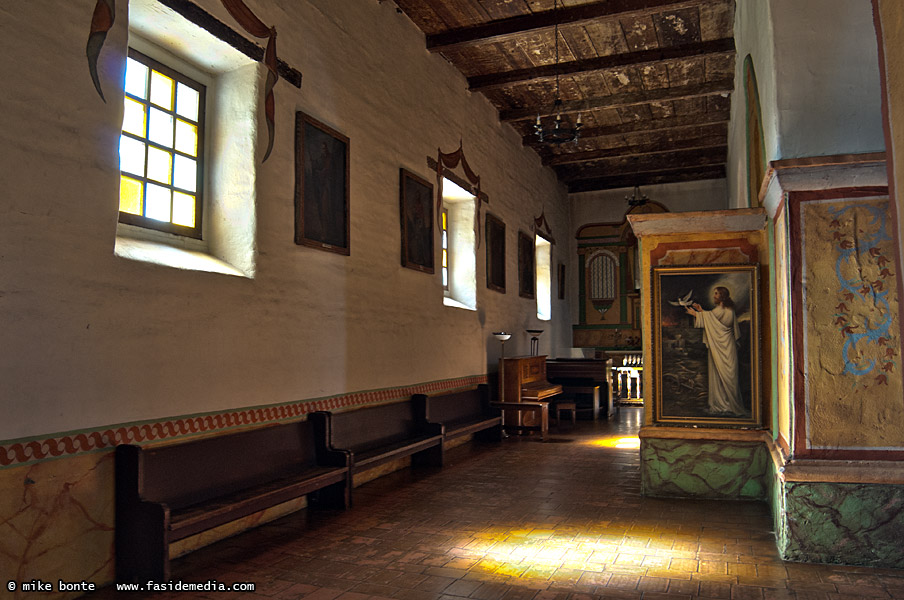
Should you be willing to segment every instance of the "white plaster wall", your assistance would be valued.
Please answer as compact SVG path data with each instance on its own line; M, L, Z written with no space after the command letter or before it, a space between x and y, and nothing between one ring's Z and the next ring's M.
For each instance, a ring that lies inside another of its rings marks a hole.
M782 159L826 155L884 151L885 146L881 115L881 98L876 37L870 0L772 0L771 7L775 39L776 98L780 132L777 157Z
M881 116L881 97L876 39L870 0L737 0L735 25L737 57L729 141L728 179L732 206L746 206L746 123L743 61L751 54L758 81L767 161L783 159L883 151L885 147Z
M684 212L706 210L721 210L727 208L728 193L725 179L717 179L688 182L675 183L641 187L641 193L646 195L650 200L661 203L672 212ZM570 194L573 226L572 238L582 226L592 223L621 222L628 208L625 198L633 194L633 188L618 189Z
M771 13L771 2L760 0L737 0L734 25L736 53L735 72L735 90L732 97L727 171L726 178L730 193L729 206L735 208L747 206L746 100L744 64L747 55L751 56L756 76L760 102L766 160L773 160L779 153L778 118L776 112L776 81L774 36Z
M121 116L121 83L127 36L127 2L117 2L117 19L100 59L106 105L94 92L84 57L93 1L32 0L12 10L0 7L0 80L4 81L4 110L0 112L0 332L0 440L171 416L260 405L493 372L499 349L490 332L503 329L515 332L506 354L526 353L530 341L523 328L544 328L540 351L570 346L572 320L567 303L554 297L552 322L538 322L535 301L517 297L517 233L544 210L559 244L553 248L553 262L572 261L567 240L571 231L565 191L514 131L498 122L494 108L481 96L467 93L464 78L440 57L425 51L423 35L390 4L363 0L248 0L248 4L265 23L277 25L280 57L305 74L301 91L282 81L276 87L276 140L271 158L256 170L257 254L254 279L173 269L113 256L118 204L118 139ZM491 201L490 207L507 225L507 295L486 290L484 245L477 251L478 311L443 307L440 274L431 276L400 267L398 173L401 166L432 180L425 157L457 148L460 140ZM351 256L345 257L293 244L294 111L303 110L351 138ZM204 9L239 30L217 0L197 0Z

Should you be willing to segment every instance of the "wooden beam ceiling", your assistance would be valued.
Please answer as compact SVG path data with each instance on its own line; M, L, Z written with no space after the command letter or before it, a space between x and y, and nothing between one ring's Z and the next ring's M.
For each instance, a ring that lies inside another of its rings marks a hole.
M440 33L426 36L427 49L434 53L453 49L458 50L482 44L509 41L529 33L536 33L554 28L556 24L563 25L584 23L600 19L640 18L667 9L674 10L699 5L700 1L676 0L607 0L599 2L560 8L558 12L551 10L492 21L484 24L453 29Z
M425 34L428 50L440 54L461 71L471 90L481 92L497 110L500 121L508 123L573 192L725 177L731 96L735 90L736 52L733 35L736 0L559 0L567 4L553 11L554 0L393 0ZM538 143L531 122L558 114L572 124L579 112L584 125L578 143L558 145Z
M724 164L699 167L691 167L655 170L573 181L567 185L569 193L574 193L641 186L715 179L722 179L726 177L726 170Z
M583 139L613 136L622 136L626 134L648 132L663 133L716 124L725 125L729 123L730 113L726 110L671 117L662 119L644 120L606 126L585 128L580 131ZM539 142L535 133L523 136L523 145L541 147L546 145Z
M647 156L653 156L678 150L707 150L717 148L724 148L725 138L724 132L715 132L711 134L695 138L684 138L673 141L659 141L640 145L624 146L581 152L570 152L543 157L543 164L552 166L574 164L609 158L629 158Z
M482 91L532 81L547 80L556 78L556 73L565 76L633 66L637 67L655 64L665 61L675 61L695 57L734 54L735 50L733 37L715 40L689 43L678 46L645 50L559 63L474 76L468 78L469 88L473 91Z
M614 173L623 174L632 174L689 167L715 166L726 163L727 146L722 145L699 149L679 150L663 149L659 151L637 156L618 156L593 160L575 165L562 165L554 167L561 180L570 184L578 180L607 177Z
M573 101L563 101L559 111L563 114L570 114L589 111L597 109L646 104L657 102L672 101L711 95L729 95L733 90L734 86L733 81L728 79L697 84L650 90L639 92L629 92ZM508 122L535 119L538 114L543 117L555 114L551 103L538 107L520 108L500 111L499 116L501 121Z

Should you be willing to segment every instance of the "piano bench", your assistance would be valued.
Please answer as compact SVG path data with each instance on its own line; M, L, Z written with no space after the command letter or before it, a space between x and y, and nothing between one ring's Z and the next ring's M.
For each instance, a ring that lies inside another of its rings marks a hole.
M557 402L554 409L556 424L557 428L561 426L562 417L562 413L570 413L572 425L576 425L576 403L572 402Z

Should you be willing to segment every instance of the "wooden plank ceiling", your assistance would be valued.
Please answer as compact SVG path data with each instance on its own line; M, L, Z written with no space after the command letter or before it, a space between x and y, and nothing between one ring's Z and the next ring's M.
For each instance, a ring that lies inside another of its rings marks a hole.
M559 0L557 12L551 0L394 0L397 6L425 33L427 49L443 56L464 74L471 90L482 92L498 110L501 121L510 123L568 187L570 192L578 192L725 177L730 97L734 87L735 53L733 36L734 0ZM580 112L583 125L578 143L540 144L532 129L538 113L547 125L553 120L557 69L563 118L572 124ZM559 66L555 64L555 26L558 21Z

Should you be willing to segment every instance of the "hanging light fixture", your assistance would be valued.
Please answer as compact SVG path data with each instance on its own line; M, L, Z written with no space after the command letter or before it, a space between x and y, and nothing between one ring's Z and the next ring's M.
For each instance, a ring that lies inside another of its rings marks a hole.
M635 207L642 206L650 201L648 197L640 192L639 186L635 186L632 196L626 196L625 199L627 203L630 207Z
M559 24L558 11L558 0L554 0L555 30L555 72L556 90L553 108L555 119L552 126L543 127L539 112L534 127L535 133L541 143L561 144L568 142L577 142L582 125L580 112L573 128L562 122L561 112L562 102L560 95L560 85L558 37Z

